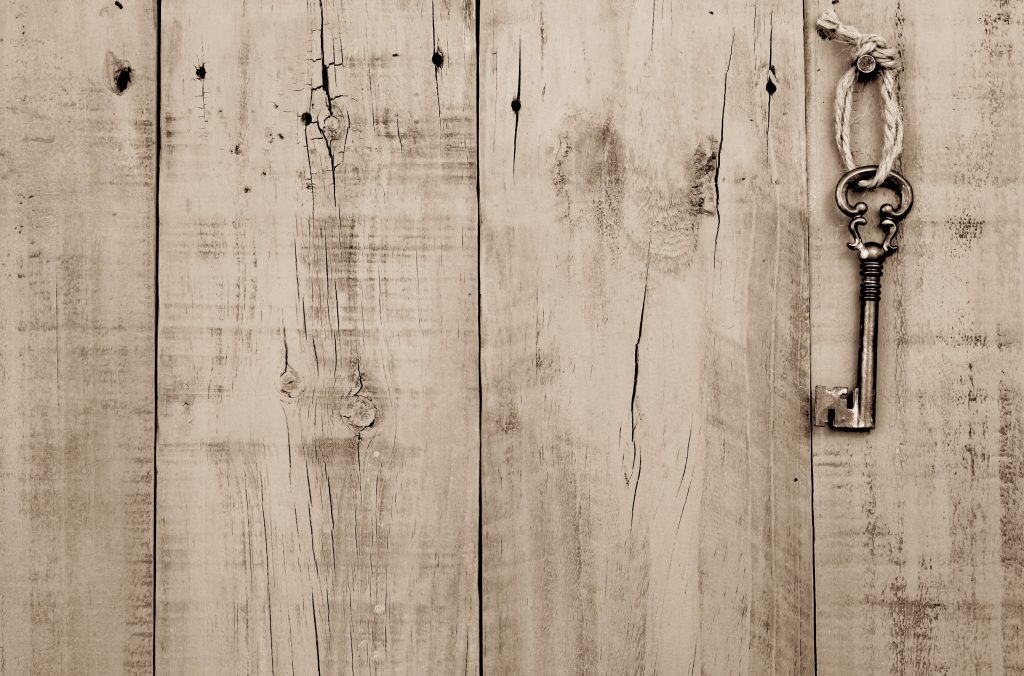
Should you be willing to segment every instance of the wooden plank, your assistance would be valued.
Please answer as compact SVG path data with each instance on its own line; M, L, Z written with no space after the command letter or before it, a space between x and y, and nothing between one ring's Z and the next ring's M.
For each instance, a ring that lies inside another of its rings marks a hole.
M845 22L892 38L907 64L900 80L907 130L903 169L916 191L916 205L903 230L900 252L887 263L883 287L878 383L878 428L866 436L819 430L814 436L818 656L821 674L885 673L908 674L1020 673L1024 668L1024 357L1022 353L1024 258L1020 227L1024 167L1021 69L1024 65L1021 7L1005 0L916 4L873 0L836 7ZM855 357L857 267L845 247L845 227L831 194L841 171L831 140L832 89L848 57L838 45L821 41L810 31L808 52L813 351L814 383L826 385L850 384ZM878 147L876 93L870 92L855 99L859 156L868 160ZM808 26L831 1L808 2Z
M143 674L152 669L153 420L155 184L155 23L152 2L62 3L59 12L48 4L11 0L0 7L0 236L0 632L0 674Z
M280 674L461 673L478 669L477 533L478 475L477 315L473 4L440 1L257 3L184 0L163 5L163 130L161 213L157 610L158 672L193 674Z
M484 488L484 651L486 672L506 674L809 673L813 670L808 402L803 39L801 3L785 0L704 5L657 2L490 0L481 9L481 193Z

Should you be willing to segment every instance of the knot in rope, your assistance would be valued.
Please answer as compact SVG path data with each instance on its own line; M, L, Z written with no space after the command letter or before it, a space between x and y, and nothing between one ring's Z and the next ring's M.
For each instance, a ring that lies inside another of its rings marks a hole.
M851 65L837 83L835 106L836 141L843 164L848 171L856 168L850 145L850 129L852 117L852 97L854 86L862 69L857 66L861 57L871 57L874 67L881 71L882 114L884 122L883 150L874 178L860 182L860 188L876 188L887 180L902 150L903 142L903 129L902 110L898 100L896 73L901 67L898 51L889 45L885 37L872 33L863 33L856 28L842 23L833 9L827 9L817 21L819 35L824 39L833 39L851 46L854 58Z
M832 39L853 46L855 59L868 54L874 58L879 69L898 70L901 66L897 50L889 46L887 40L878 34L870 33L863 33L854 27L843 24L833 9L827 9L817 21L819 33L823 39Z

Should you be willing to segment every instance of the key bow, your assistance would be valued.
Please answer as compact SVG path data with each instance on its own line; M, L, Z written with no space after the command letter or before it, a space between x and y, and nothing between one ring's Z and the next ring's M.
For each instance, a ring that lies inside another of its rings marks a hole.
M864 241L859 229L867 223L866 215L868 208L867 204L861 200L851 205L849 198L850 189L862 191L861 182L875 175L878 166L870 165L856 168L846 173L837 184L836 193L836 202L840 210L851 219L848 225L852 240L847 246L851 249L856 250L860 259L870 261L881 261L898 250L898 245L892 241L898 232L898 223L907 215L913 204L913 191L911 185L902 175L893 171L882 185L893 189L900 198L897 207L887 203L882 205L880 209L881 218L879 225L885 236L881 243Z

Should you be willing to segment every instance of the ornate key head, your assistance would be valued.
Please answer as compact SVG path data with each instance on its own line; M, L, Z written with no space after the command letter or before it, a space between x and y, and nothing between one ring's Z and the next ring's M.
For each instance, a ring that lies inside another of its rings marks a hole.
M909 212L913 204L913 192L910 183L898 173L893 170L883 185L894 190L899 198L899 205L883 204L880 209L881 218L879 224L885 236L882 243L864 241L859 229L868 222L865 216L868 209L867 203L860 201L851 205L849 198L849 190L864 191L860 186L861 181L874 176L877 166L870 165L856 168L846 173L837 184L836 193L836 202L840 210L850 218L849 229L852 239L848 248L858 251L859 259L869 261L881 261L897 250L898 246L893 241L898 231L898 224Z

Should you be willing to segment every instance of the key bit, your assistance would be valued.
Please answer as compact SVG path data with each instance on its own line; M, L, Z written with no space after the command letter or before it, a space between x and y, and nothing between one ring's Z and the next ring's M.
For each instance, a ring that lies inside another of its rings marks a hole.
M898 230L898 224L909 212L913 203L912 187L899 173L892 172L884 184L897 192L900 201L896 208L887 203L880 208L880 226L885 236L882 243L864 241L859 229L868 222L865 217L868 207L863 201L850 205L848 194L850 189L859 189L860 180L874 176L876 166L864 166L850 171L841 178L836 188L836 201L840 210L850 218L849 229L852 240L847 246L858 253L860 264L860 338L857 381L855 388L817 386L814 393L813 420L815 426L827 426L842 430L869 430L875 428L875 410L876 358L878 327L878 312L881 295L881 280L885 258L897 251L897 245L893 242Z

